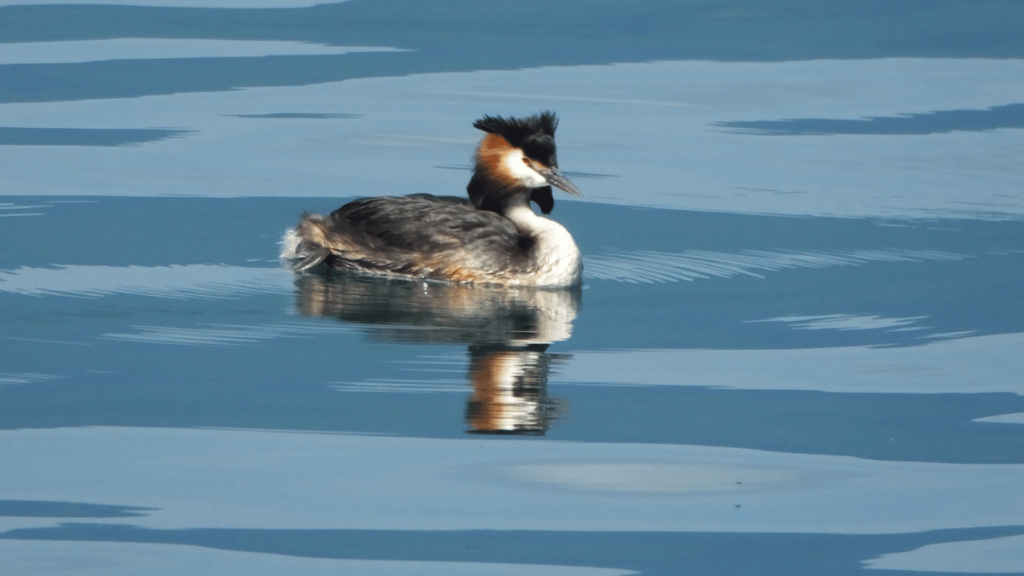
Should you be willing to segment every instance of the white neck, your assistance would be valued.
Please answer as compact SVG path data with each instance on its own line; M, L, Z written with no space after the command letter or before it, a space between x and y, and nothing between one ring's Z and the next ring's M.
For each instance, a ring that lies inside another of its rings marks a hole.
M534 238L535 265L537 269L532 284L540 286L569 286L579 282L582 274L582 260L581 255L570 233L560 224L547 218L537 215L529 205L529 195L520 193L514 196L506 206L504 216L510 219L522 233Z
M562 226L553 221L536 214L530 205L529 193L518 193L513 196L505 206L503 215L514 222L521 231L532 236L540 236L553 227L565 230Z

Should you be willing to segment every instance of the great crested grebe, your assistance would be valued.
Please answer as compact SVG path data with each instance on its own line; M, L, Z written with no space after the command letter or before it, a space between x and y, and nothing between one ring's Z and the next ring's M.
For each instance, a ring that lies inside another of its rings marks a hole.
M297 228L287 234L283 256L293 262L293 269L301 273L322 264L337 269L385 276L511 285L561 287L578 285L582 276L582 257L570 233L561 224L534 213L529 203L532 199L546 215L554 206L551 185L579 197L582 193L558 171L554 135L558 122L553 112L545 112L521 119L485 116L474 123L474 127L487 133L477 149L472 177L467 187L469 198L420 194L402 197L370 197L350 202L328 215L305 215Z

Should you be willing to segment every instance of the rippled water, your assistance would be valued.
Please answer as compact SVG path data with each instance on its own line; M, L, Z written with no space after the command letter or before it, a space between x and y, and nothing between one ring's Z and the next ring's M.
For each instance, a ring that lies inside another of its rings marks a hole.
M574 2L489 5L466 1L351 0L344 2L134 0L126 3L0 1L0 349L0 574L773 574L1024 573L1024 168L1024 35L1020 3L755 2ZM585 257L583 289L555 291L292 275L277 261L282 237L304 211L327 212L357 195L461 192L479 134L470 125L483 114L527 115L545 108L559 112L560 164L586 197L559 196L553 215L573 233Z

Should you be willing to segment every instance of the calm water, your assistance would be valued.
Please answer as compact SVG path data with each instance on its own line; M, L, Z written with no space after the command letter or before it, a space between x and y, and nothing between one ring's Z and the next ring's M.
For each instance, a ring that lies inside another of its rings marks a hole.
M283 0L47 2L0 1L0 492L0 574L86 574L793 575L1024 573L1024 34L1021 2L790 1L482 3L468 1L353 0L330 4ZM585 285L578 291L542 291L293 276L278 264L279 239L304 211L328 212L350 197L378 194L461 193L479 134L470 125L483 114L527 115L545 108L560 113L560 163L586 197L559 196L553 216L571 230L585 255Z

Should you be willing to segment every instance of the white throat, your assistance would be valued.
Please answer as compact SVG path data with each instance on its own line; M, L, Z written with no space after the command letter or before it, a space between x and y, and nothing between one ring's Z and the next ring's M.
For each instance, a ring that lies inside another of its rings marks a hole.
M567 286L577 284L582 276L582 260L580 252L568 230L557 222L536 214L529 205L529 194L519 193L509 202L504 213L519 229L521 233L530 236L534 239L534 255L535 277L531 283L540 286Z

